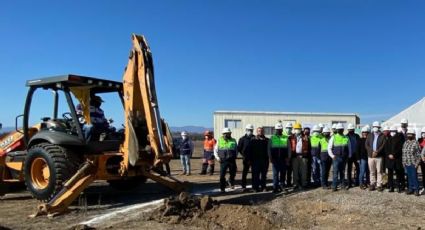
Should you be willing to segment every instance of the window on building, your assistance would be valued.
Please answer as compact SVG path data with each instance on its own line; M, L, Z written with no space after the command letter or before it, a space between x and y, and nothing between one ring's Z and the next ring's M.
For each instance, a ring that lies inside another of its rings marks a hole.
M270 136L273 135L274 131L274 127L270 127L266 126L262 128L264 129L264 135Z
M225 120L225 127L228 128L234 129L237 128L241 128L242 126L241 120Z

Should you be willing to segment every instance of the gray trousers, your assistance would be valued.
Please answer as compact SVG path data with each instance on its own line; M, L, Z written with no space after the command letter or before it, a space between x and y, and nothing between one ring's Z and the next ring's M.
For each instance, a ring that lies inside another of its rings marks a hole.
M294 182L294 186L303 186L303 187L307 186L307 176L308 158L304 158L300 157L296 156L298 157L292 158L293 176Z

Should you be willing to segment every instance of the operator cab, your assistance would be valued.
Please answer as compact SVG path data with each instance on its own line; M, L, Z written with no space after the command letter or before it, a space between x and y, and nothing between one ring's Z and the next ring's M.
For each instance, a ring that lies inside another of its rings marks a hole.
M121 82L100 79L69 74L67 75L30 80L26 84L29 88L23 116L23 129L24 139L28 147L41 142L47 142L60 145L73 146L80 151L84 149L84 154L96 154L105 151L114 151L118 150L123 141L123 136L112 127L97 134L94 129L94 134L90 139L85 136L84 127L93 124L90 117L91 103L93 97L115 94L123 107L122 94L123 87ZM43 113L38 132L31 137L28 134L30 119L35 121L33 113ZM43 94L38 91L53 92L52 110L47 108L45 101L48 100L46 95L41 95L42 103L37 103L39 94ZM51 110L51 117L45 112ZM80 111L77 111L78 104ZM37 110L32 113L31 110ZM107 110L106 115L109 115ZM112 116L112 111L109 112Z

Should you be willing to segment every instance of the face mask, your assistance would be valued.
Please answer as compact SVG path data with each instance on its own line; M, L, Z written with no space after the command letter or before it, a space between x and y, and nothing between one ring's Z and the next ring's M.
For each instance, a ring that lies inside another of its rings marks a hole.
M373 132L377 133L379 130L379 128L377 127L373 127Z
M187 139L187 136L182 136L182 139L185 140Z
M251 136L253 134L252 130L247 130L246 133L246 135Z
M390 134L393 138L396 134L396 132L390 132Z
M423 133L421 134L422 138L425 138L425 133Z
M297 129L296 128L294 132L296 132L294 133L298 135L301 134L301 130Z
M286 130L287 135L288 134L292 134L292 129L288 128Z

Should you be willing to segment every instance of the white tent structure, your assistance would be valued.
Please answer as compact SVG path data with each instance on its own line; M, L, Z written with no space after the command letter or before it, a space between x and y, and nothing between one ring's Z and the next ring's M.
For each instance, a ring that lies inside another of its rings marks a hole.
M422 127L425 127L425 97L420 100L406 109L397 114L389 119L382 124L390 126L394 125L398 127L400 127L400 123L403 118L407 119L409 124L410 129L411 128L415 128L417 133L418 134L419 134Z

